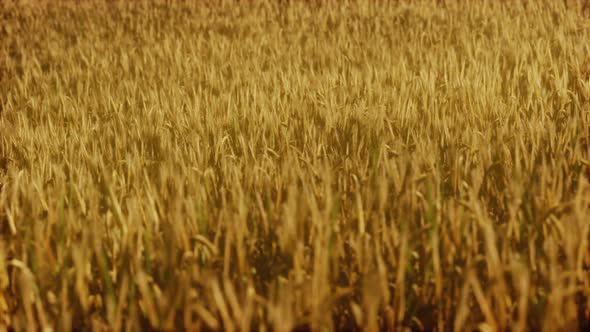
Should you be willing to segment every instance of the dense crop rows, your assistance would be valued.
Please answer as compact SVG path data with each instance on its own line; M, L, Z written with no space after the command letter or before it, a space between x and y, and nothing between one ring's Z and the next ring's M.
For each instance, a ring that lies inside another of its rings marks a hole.
M108 329L271 329L285 332L294 328L434 329L551 330L585 328L590 290L590 6L559 1L484 1L391 3L387 2L210 2L14 1L0 1L0 326L31 330Z

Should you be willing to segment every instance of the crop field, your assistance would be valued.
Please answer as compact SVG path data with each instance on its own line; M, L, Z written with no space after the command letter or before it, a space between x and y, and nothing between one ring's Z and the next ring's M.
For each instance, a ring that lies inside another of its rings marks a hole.
M109 331L170 330L281 331L304 330L573 331L590 329L590 4L579 1L231 1L85 1L1 0L0 5L0 330L57 331L84 330Z

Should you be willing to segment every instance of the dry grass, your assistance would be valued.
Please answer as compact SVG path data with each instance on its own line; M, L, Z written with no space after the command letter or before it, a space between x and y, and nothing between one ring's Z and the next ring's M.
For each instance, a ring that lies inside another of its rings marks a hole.
M18 330L123 329L270 329L283 332L297 328L429 329L448 330L568 330L585 327L590 289L590 61L590 19L583 6L559 1L432 3L374 3L361 0L347 3L202 3L29 1L0 1L0 325Z

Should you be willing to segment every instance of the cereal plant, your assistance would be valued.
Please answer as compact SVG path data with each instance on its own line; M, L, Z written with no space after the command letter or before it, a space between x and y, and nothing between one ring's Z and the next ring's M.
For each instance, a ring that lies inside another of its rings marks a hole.
M17 331L124 330L172 330L279 331L304 330L573 331L590 329L590 5L581 1L362 1L210 1L4 0L0 2L0 328Z

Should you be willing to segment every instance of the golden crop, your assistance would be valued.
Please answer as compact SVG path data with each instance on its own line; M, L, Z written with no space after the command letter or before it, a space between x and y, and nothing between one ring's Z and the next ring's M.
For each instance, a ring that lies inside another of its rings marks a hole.
M19 330L221 329L226 330L361 329L416 330L573 330L588 328L590 284L590 6L578 1L422 1L407 3L360 0L338 2L216 1L20 1L0 0L0 326Z

